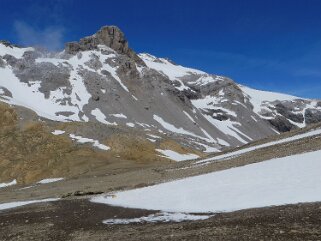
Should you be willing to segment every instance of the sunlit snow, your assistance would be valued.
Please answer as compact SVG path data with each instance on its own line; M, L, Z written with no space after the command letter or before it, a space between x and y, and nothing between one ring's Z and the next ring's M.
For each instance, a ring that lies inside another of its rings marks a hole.
M287 204L294 204L304 202L312 202L321 201L321 177L320 173L321 167L321 151L312 152L280 158L212 173L147 187L123 192L115 193L114 198L102 195L92 199L94 202L126 207L165 211L172 212L187 212L191 213L204 212L227 212L237 210Z
M172 160L177 161L183 161L195 159L199 158L199 156L198 155L189 153L190 154L181 154L177 152L171 150L167 150L157 149L155 150L159 152L164 155L162 156Z

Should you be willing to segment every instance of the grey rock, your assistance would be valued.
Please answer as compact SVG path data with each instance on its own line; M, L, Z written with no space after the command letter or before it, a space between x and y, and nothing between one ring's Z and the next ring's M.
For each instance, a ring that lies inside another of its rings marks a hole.
M40 58L38 57L42 57L41 56L40 52L36 51L28 51L24 52L24 53L22 57L26 60L29 61L35 61L35 59Z
M285 117L278 116L273 119L269 120L269 123L273 126L280 132L286 132L296 128L296 127L288 121Z
M12 47L10 48L16 47L20 48L21 47L15 44L13 44L6 40L0 40L0 44L2 44L7 47Z
M305 120L307 124L311 124L321 122L321 111L316 110L312 109L307 109L305 112Z
M5 61L6 59L7 64L11 66L13 66L17 63L18 59L11 55L7 54L2 57Z
M286 118L298 123L303 123L304 121L304 116L301 114L295 114L291 111L293 111L293 109L286 106L285 105L284 103L279 103L275 105L277 112L285 117L287 117Z
M64 111L60 111L62 112L56 112L57 117L58 115L62 115L68 117L74 114L74 112Z
M6 65L4 60L3 60L1 56L0 57L0 68L4 68L5 66Z
M69 80L70 74L70 68L60 66L60 67L48 62L38 63L28 62L24 60L20 60L16 62L14 71L15 75L23 82L30 84L30 82L37 80L41 82L41 86L39 89L45 96L47 99L49 97L50 91L53 91L61 87L71 88Z
M129 48L128 43L122 31L118 27L114 26L104 26L96 33L94 35L83 38L78 42L71 42L65 44L65 51L70 54L75 54L80 51L90 50L94 50L98 48L98 45L104 45L116 51L117 53L126 55L133 60L141 65L145 65L144 63L137 55L133 50Z
M13 97L11 92L6 88L2 87L0 87L0 91L1 89L3 93L2 95L9 97L13 98L11 97Z
M100 61L98 56L94 54L92 54L90 60L85 63L85 65L97 71L97 70L101 69L103 65L102 64Z

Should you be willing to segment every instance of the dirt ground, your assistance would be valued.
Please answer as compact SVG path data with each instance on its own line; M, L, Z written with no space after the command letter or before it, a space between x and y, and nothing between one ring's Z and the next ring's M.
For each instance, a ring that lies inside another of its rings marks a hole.
M36 204L6 211L0 212L0 240L23 240L44 240L49 241L72 240L89 240L93 241L104 240L219 240L321 240L321 203L303 204L238 211L239 212L217 214L208 220L200 221L190 221L178 223L159 223L155 224L147 223L143 224L113 225L102 224L102 220L110 218L130 218L148 215L154 212L144 210L128 209L92 203L85 199L78 199L74 200L66 200L49 203Z

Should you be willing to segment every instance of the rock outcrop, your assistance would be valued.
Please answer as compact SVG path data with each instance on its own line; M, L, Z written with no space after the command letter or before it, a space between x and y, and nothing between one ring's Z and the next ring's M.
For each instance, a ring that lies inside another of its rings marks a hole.
M104 45L116 51L117 53L126 55L130 58L136 60L134 61L144 66L144 63L137 55L133 50L129 48L128 43L123 32L119 28L115 26L104 26L96 33L94 35L82 38L79 42L70 42L65 44L65 52L71 54L75 54L81 51L92 50L97 49L98 45Z

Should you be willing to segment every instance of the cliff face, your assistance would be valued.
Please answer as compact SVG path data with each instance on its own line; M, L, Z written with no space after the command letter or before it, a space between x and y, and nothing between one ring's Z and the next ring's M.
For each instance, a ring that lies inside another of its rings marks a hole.
M117 53L126 55L130 58L134 59L137 62L143 65L145 64L141 60L132 49L129 48L128 43L123 32L119 28L115 26L104 26L96 33L94 35L82 38L79 42L71 42L65 44L65 52L71 54L75 54L81 51L97 50L99 45L103 45L108 47L116 51Z

